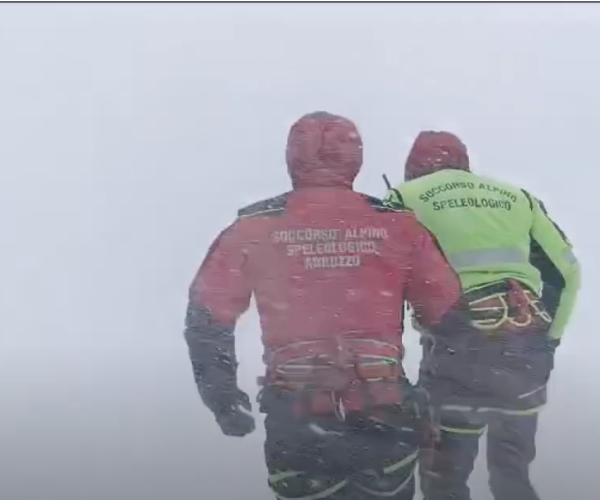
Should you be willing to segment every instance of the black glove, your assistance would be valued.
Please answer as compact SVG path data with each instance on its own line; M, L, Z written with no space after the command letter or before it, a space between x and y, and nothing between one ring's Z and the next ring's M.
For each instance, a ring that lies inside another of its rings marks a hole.
M209 308L189 303L187 312L185 336L188 346L194 374L195 381L204 404L210 409L223 433L228 436L242 437L252 432L255 428L254 418L251 414L251 405L248 395L238 388L236 375L237 371L237 362L235 352L235 344L233 334L234 326L221 325L212 320Z
M249 397L246 393L237 387L234 393L227 394L219 403L219 409L214 412L216 420L224 435L229 436L242 437L253 432L255 428L255 420L251 413L252 408Z

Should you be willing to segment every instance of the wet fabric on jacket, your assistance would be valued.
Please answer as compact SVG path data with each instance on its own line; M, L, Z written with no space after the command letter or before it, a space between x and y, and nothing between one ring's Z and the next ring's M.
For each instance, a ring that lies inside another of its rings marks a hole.
M435 411L439 437L433 453L420 453L422 489L426 500L471 500L468 482L477 454L480 435L488 427L488 467L491 490L496 500L539 500L529 477L529 467L534 458L538 414L547 399L547 383L554 365L554 353L571 315L579 287L579 265L567 237L550 218L542 202L523 190L506 183L471 173L466 146L452 133L427 131L420 133L408 156L405 167L405 183L388 192L387 200L401 201L416 212L419 219L435 236L450 263L458 273L468 301L468 319L474 330L446 337L433 334L414 322L422 333L423 354L419 382L427 391Z
M397 425L404 417L414 420L404 408L411 390L402 370L403 310L408 301L421 322L433 331L452 332L462 316L460 281L440 251L433 237L411 212L398 203L390 204L351 189L362 162L362 141L351 121L326 113L315 113L301 118L290 130L286 156L294 190L240 209L237 219L215 239L190 287L186 336L196 382L204 403L215 414L232 408L228 395L238 393L234 331L237 320L248 309L252 295L259 313L266 369L260 401L266 420L267 439L265 451L272 489L279 498L313 499L352 494L358 499L380 496L398 499L412 498L414 466L419 437L412 425ZM361 456L342 459L344 449L363 449ZM325 462L316 471L314 465L320 454Z
M571 244L559 227L549 217L542 202L525 191L499 181L457 169L444 169L402 184L388 193L388 200L401 200L409 208L416 212L420 221L434 234L450 263L459 274L463 288L469 290L507 279L516 279L535 292L541 291L544 282L543 300L554 321L549 336L560 339L573 310L580 282L580 269Z

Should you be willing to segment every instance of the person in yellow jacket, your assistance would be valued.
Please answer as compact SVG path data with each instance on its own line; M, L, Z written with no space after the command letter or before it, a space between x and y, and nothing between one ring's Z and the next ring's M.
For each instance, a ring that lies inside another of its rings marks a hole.
M554 365L554 355L573 311L580 284L580 267L568 238L549 215L541 201L523 189L471 172L467 149L460 139L451 133L427 131L419 134L406 160L404 184L389 189L386 199L391 203L403 202L435 237L450 264L459 276L469 306L468 311L474 330L446 339L423 334L423 356L419 382L428 393L437 415L438 440L435 452L421 463L421 483L425 500L471 500L468 482L478 451L479 436L488 428L487 456L491 490L496 500L539 500L529 478L529 465L534 460L538 413L547 400L546 386Z

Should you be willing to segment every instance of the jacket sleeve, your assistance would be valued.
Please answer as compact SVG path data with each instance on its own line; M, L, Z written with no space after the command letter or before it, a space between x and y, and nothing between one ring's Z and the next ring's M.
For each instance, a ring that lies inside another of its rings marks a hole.
M237 389L237 360L235 352L234 330L237 320L249 306L251 295L251 289L248 281L246 265L246 253L241 237L239 223L234 223L220 234L212 244L190 287L185 329L185 336L196 383L202 398L208 408L217 414L221 404L226 404L228 395L234 395Z
M460 305L462 294L460 280L445 258L434 237L418 222L418 232L412 255L412 264L405 290L406 298L414 312L414 319L420 325L430 331L441 323L445 323L448 316Z
M549 216L542 202L534 198L530 198L532 203L533 217L531 232L531 263L540 270L543 284L542 295L542 301L554 319L549 336L554 339L560 340L573 311L580 286L580 266L574 253L573 248L565 234Z

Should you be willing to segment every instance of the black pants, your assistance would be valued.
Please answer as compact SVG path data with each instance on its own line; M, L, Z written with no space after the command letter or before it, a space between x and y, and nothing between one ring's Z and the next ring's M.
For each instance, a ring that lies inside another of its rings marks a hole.
M535 442L539 411L546 402L546 384L553 366L553 351L549 349L531 349L518 355L497 351L495 347L472 352L452 352L443 347L436 353L429 344L425 350L421 381L430 393L438 419L439 439L434 454L422 454L420 471L423 494L426 500L471 500L468 481L478 453L479 439L487 426L487 461L490 485L495 500L540 500L529 479L529 467L536 454ZM429 371L433 363L433 372Z
M421 458L420 476L423 494L426 500L471 500L468 482L479 451L479 440L487 425L487 461L490 488L495 500L540 500L529 478L529 467L536 454L535 440L537 429L538 415L535 411L529 414L512 415L501 413L482 415L463 412L442 412L440 416L440 430L439 441L435 453Z
M393 500L412 500L415 493L415 472L418 461L418 450L420 435L414 415L401 416L393 427L353 414L347 415L343 421L333 416L301 419L293 415L287 406L281 402L264 407L266 436L264 449L269 476L269 485L277 498L297 500L370 500L382 497Z

